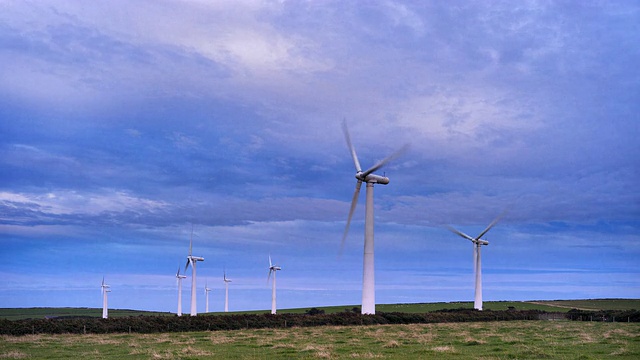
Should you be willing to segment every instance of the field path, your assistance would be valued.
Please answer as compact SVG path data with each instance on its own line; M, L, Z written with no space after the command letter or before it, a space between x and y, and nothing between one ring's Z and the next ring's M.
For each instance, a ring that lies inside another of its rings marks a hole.
M590 311L596 311L600 309L592 308L588 308L580 307L565 305L560 305L555 303L547 302L543 302L527 301L526 303L534 304L539 305L544 305L553 307L564 308L581 310Z

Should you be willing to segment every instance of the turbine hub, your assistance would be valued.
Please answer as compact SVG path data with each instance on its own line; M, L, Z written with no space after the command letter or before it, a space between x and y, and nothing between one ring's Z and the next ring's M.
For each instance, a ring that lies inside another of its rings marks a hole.
M389 183L389 178L384 176L380 176L375 174L370 173L365 175L365 173L363 172L357 172L355 176L356 179L363 182L377 184L381 184L385 185Z

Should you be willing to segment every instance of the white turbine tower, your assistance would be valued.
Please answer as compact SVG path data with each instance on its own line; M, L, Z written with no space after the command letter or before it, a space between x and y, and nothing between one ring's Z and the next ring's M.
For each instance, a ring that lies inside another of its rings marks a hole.
M375 184L380 184L385 185L389 183L389 178L372 173L400 155L407 149L407 145L394 153L375 164L374 166L363 172L358 159L345 122L343 122L343 129L346 141L350 151L355 166L357 183L354 192L348 217L341 244L341 254L349 229L351 220L357 204L362 182L366 182L365 234L364 239L363 274L362 301L361 314L375 314L375 291L374 268L374 221L373 188Z
M273 273L272 294L272 301L271 314L276 314L276 271L281 270L281 267L277 265L273 265L271 259L270 254L269 257L269 269L268 282L272 273Z
M223 278L225 285L225 306L224 311L227 312L228 312L228 301L229 303L228 294L228 283L232 281L231 280L226 278L226 272L225 270L223 274Z
M499 220L502 216L501 214L491 222L487 228L474 238L449 226L449 230L458 235L472 242L474 246L473 259L474 257L475 286L474 308L478 310L482 310L482 283L481 260L481 246L490 244L487 240L481 239Z
M112 291L110 289L110 285L105 284L104 278L103 276L101 288L102 289L103 301L102 318L107 319L108 317L108 300L107 293Z
M182 279L186 279L186 276L179 273L180 268L179 266L176 275L178 287L178 299L177 316L182 316Z
M187 262L185 268L185 272L191 264L192 270L192 275L191 296L191 301L190 316L197 316L196 301L196 263L199 261L204 261L204 257L197 257L192 255L192 243L193 229L190 241L189 254L187 257Z
M208 288L207 282L205 282L205 313L208 313L209 311L209 292L213 289Z

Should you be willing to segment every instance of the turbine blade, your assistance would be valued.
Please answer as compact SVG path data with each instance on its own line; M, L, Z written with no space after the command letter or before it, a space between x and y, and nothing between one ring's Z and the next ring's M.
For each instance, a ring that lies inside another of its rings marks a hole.
M185 274L191 262L191 258L188 258L187 262L185 266Z
M493 220L486 229L477 236L475 240L479 240L481 238L505 215L506 211L503 211L500 215Z
M462 232L461 232L454 228L450 226L447 226L448 229L452 232L459 235L460 236L471 241L475 243L475 239L474 239L468 235Z
M389 162L395 159L400 156L408 150L409 146L410 145L406 144L398 150L393 153L377 163L372 167L365 171L362 175L364 177L374 172Z
M272 265L273 267L271 257L269 253L269 265L271 269Z
M352 144L347 126L346 121L347 120L343 120L342 126L346 141L350 151L352 158L354 162L355 168L357 172L362 172L361 167L359 162L357 156L354 146Z
M270 280L270 276L273 270L270 266L268 277L267 282L267 284Z
M351 220L358 202L359 195L362 183L362 181L358 180L355 189L352 199L350 210L348 216L347 221L341 242L340 250L339 255L341 256L343 252L350 225Z
M192 246L193 230L193 223L192 225L192 229L190 239L189 256L193 255L192 254Z

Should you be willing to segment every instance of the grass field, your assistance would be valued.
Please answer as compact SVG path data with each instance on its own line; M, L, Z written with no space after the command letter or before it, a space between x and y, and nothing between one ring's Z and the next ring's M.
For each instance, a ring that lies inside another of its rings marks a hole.
M640 309L640 299L595 299L591 300L555 300L533 301L488 301L483 304L484 309L491 310L506 310L510 307L520 310L539 310L553 312L566 312L574 308L589 310L627 310ZM87 316L98 317L102 316L102 309L98 308L0 308L0 319L16 320L32 318L41 319L47 316ZM443 309L473 308L473 302L442 302L438 303L404 304L376 304L376 311L387 312L422 313ZM173 315L172 313L148 311L109 309L109 317L117 317L147 315ZM357 305L346 305L342 306L321 306L317 308L323 310L328 314L340 312L351 309ZM257 310L228 313L208 313L212 315L235 314L266 314L271 310ZM279 309L277 313L303 313L310 308L300 308L298 309Z
M566 312L573 308L589 310L625 310L640 309L640 299L593 299L589 300L565 300L520 302L510 301L483 302L483 308L489 310L506 310L510 307L520 310L539 310L551 312ZM82 316L101 317L102 308L0 308L0 319L16 320L30 318L43 318L47 316ZM376 304L376 311L386 312L422 313L446 309L473 308L473 302L442 302L438 303L396 304ZM108 311L110 317L118 317L148 315L173 315L172 313L131 310L112 309ZM357 305L343 305L345 306L316 307L326 313L335 313L350 310ZM249 311L226 313L208 313L212 315L235 314L261 314L270 313L270 310L258 310L256 311ZM298 308L296 309L279 309L278 313L304 313L310 308Z
M0 319L16 320L32 318L41 319L47 317L76 316L102 317L102 308L0 308ZM156 312L132 310L120 309L109 309L109 317L121 317L145 315L161 316L166 315L174 315L167 312Z
M297 328L153 334L69 335L31 335L18 337L0 336L0 358L7 359L37 358L42 359L68 358L103 359L127 358L132 359L195 359L206 358L233 359L423 359L427 358L450 359L640 359L640 323L571 322L567 321L513 321L508 322L395 325Z
M542 301L492 301L483 303L483 308L487 310L506 310L511 307L520 310L538 310L552 312L566 312L574 308L592 310L627 310L640 309L640 299L595 299L591 300L564 300ZM422 313L446 309L466 308L473 309L473 302L440 302L438 303L387 304L376 304L376 311L385 312ZM336 313L351 309L357 305L346 305L344 306L318 307L318 309L323 310L327 313ZM296 309L278 309L279 313L305 313L310 308L298 308ZM240 313L253 313L257 314L268 313L269 309L260 311L248 311ZM219 315L225 313L213 313L212 314Z
M551 301L529 302L536 304L542 304L563 309L569 310L573 308L584 310L640 310L640 299L590 299L588 300L561 300Z

